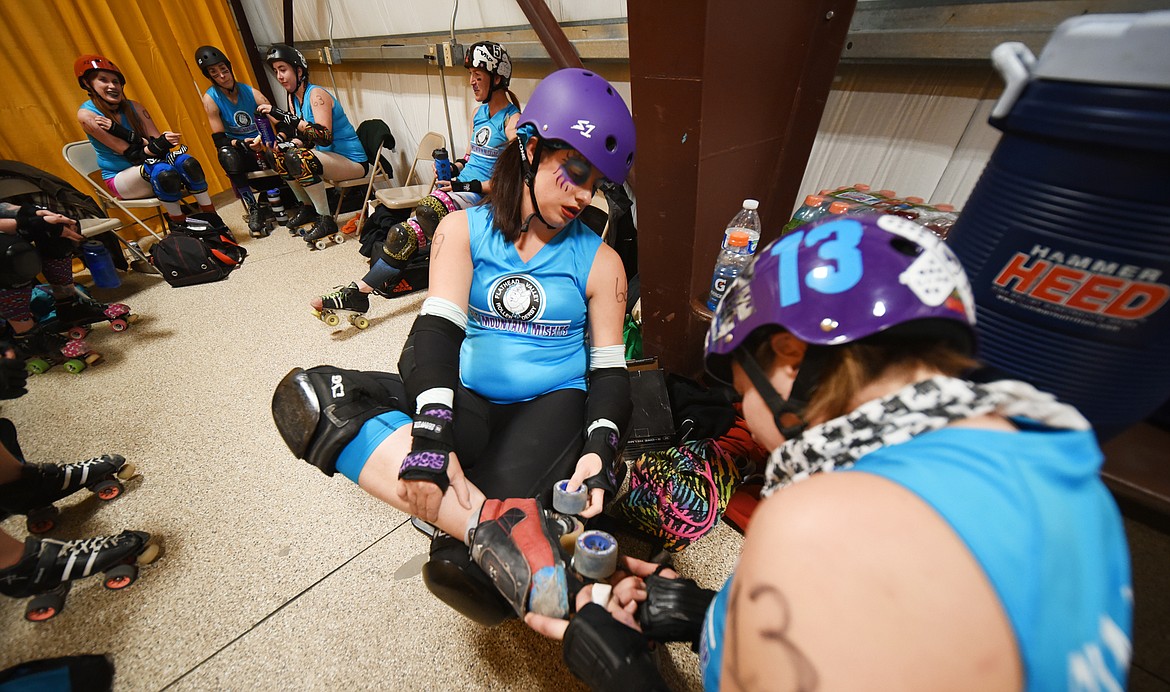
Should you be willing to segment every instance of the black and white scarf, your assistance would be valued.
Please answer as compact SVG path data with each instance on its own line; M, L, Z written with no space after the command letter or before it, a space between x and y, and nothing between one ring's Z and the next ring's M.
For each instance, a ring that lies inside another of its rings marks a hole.
M774 450L768 462L763 495L768 495L783 487L804 480L814 473L849 468L861 457L882 447L906 442L918 435L938 429L956 421L993 413L1009 418L1023 417L1055 429L1090 430L1090 424L1076 409L1022 381L1006 380L980 384L944 376L937 376L907 386L885 397L867 402L850 413L811 428Z

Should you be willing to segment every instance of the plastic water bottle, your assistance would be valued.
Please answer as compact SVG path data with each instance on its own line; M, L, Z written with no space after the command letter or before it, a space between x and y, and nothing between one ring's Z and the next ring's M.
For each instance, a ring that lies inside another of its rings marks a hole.
M782 237L797 227L815 220L819 218L827 213L827 209L824 204L825 198L818 195L808 195L801 206L794 214L792 218L782 229L780 235Z
M432 157L434 161L436 172L436 178L439 180L450 181L452 177L451 165L446 148L437 148L432 153Z
M110 253L101 241L89 240L82 243L82 258L84 263L89 270L97 287L107 289L120 287L121 281L117 274Z
M277 223L284 223L288 221L288 217L284 208L279 189L269 189L266 194L269 204L276 217Z
M731 284L747 266L751 259L750 239L747 232L739 229L730 232L726 247L721 250L717 260L712 280L707 306L710 310L716 310L721 299Z
M254 116L255 122L261 138L261 142L268 147L275 147L277 142L277 138L267 115L257 112Z
M758 212L759 201L753 199L744 199L740 210L727 225L724 235L722 247L727 248L731 234L735 231L742 231L748 234L749 242L749 255L755 253L761 234L761 222Z

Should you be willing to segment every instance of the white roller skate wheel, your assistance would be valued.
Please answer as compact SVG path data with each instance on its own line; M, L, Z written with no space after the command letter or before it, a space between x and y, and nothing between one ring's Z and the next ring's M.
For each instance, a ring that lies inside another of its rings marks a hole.
M137 474L137 469L135 465L127 461L119 470L116 474L117 477L122 480L127 480L133 477Z
M616 539L609 533L596 530L590 530L581 534L576 541L576 547L572 562L573 569L584 578L598 581L606 579L616 570L618 554L618 547Z
M320 239L314 242L314 247L319 250L323 250L327 248L329 243L324 239Z
M553 506L554 510L563 514L576 515L585 510L588 503L588 488L582 484L575 492L568 492L567 487L569 479L557 482L554 486Z
M136 559L136 563L140 565L150 564L159 558L161 554L161 546L156 543L151 543L146 546L144 550Z
M333 241L337 244L343 244L346 240L346 236L340 232L332 236Z

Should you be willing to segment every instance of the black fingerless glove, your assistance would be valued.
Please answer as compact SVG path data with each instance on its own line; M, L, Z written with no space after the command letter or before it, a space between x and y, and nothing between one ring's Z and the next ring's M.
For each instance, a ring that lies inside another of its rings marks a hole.
M470 192L482 195L482 182L478 180L473 180L469 181L452 181L451 184L453 192Z
M146 148L152 157L161 159L166 157L167 153L171 150L172 146L165 136L161 135L149 139Z
M141 139L129 143L128 147L121 155L135 165L139 165L144 163L148 157L145 148L145 146Z
M14 346L8 342L0 342L0 399L12 399L17 398L27 393L26 386L28 374L24 363L19 356L9 358L6 354L11 350L15 351Z
M690 642L693 649L697 648L708 606L716 595L715 591L701 588L693 580L681 578L671 579L655 574L644 579L648 598L638 608L638 621L644 635L650 639L660 642Z
M292 125L295 130L302 118L295 113L286 111L276 108L272 108L270 111L270 115L281 124Z
M401 480L423 480L433 482L444 493L449 485L448 470L449 455L454 448L453 413L451 408L441 404L427 404L415 415L412 430L412 448L403 461L398 476Z
M36 213L40 210L47 210L47 208L39 205L27 204L20 207L16 214L17 234L24 239L30 241L42 241L60 238L61 234L64 229L63 225L50 223Z
M664 691L669 690L654 662L645 636L615 620L602 606L591 603L580 610L566 629L563 642L563 658L570 672L583 681L594 691L611 691L641 690Z
M620 480L617 476L616 463L617 457L618 435L613 429L605 426L597 426L587 438L581 455L596 453L602 460L602 470L597 474L585 479L584 485L591 490L597 488L604 490L606 499L611 498L617 492Z

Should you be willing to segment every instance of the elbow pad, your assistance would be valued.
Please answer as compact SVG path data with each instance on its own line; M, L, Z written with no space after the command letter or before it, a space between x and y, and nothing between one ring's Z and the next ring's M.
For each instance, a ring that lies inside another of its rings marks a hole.
M226 132L217 132L212 134L213 142L217 149L225 147L230 147L232 139Z
M590 603L580 610L566 629L563 644L563 658L570 671L595 691L651 690L656 692L669 690L652 658L646 638L640 633L614 620L602 606Z
M401 355L398 367L405 384L409 400L413 407L419 394L430 389L443 388L455 391L459 383L459 351L465 335L463 330L446 318L430 314L424 314L416 318Z
M321 125L314 123L309 123L308 128L304 131L298 131L297 136L301 138L307 148L311 148L317 146L327 146L331 144L333 140L333 134L331 130Z
M147 156L145 146L139 138L137 141L130 143L126 150L123 151L122 156L128 160L133 164L138 165L145 163Z

